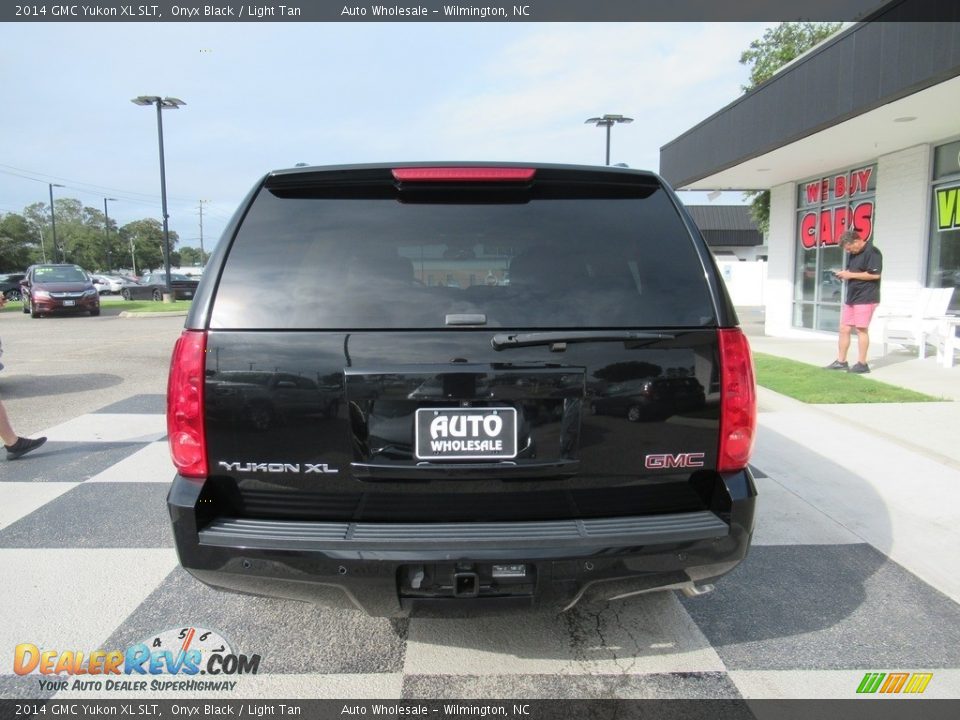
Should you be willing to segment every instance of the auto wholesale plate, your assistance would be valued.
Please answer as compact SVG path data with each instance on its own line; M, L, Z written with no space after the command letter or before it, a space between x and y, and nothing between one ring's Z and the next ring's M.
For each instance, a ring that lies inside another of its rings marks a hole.
M441 409L421 408L416 411L415 438L416 458L422 460L498 460L515 458L517 454L517 417L515 408L445 408Z

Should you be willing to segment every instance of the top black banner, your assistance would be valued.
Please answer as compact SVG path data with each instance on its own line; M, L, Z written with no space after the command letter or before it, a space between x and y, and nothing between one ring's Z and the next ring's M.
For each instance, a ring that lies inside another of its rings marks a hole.
M520 0L500 1L427 0L375 3L353 0L284 0L280 2L241 3L228 0L208 3L155 1L151 4L127 4L113 0L89 0L85 3L43 2L7 4L0 5L0 22L425 22L587 22L742 21L881 21L914 22L919 21L960 22L960 4L955 0L669 0Z

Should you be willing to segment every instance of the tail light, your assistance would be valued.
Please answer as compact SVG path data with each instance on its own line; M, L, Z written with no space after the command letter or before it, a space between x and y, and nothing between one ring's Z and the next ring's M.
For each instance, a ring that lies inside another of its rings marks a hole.
M204 425L204 383L206 340L206 332L185 330L175 345L169 373L167 399L167 425L169 446L173 461L181 476L200 479L207 477L207 458Z
M741 470L746 467L752 453L756 434L756 422L757 418L755 381L751 353L747 339L739 328L718 330L720 362L720 398L721 402L718 470L725 472Z

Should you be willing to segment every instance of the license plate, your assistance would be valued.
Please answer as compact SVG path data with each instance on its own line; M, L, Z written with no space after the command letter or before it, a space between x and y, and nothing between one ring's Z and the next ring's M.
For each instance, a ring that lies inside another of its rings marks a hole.
M77 301L71 300L64 300L62 304L66 307L70 307L75 306L76 302Z
M435 409L424 408L416 410L415 443L417 460L495 460L516 458L517 453L517 418L515 408L455 408Z

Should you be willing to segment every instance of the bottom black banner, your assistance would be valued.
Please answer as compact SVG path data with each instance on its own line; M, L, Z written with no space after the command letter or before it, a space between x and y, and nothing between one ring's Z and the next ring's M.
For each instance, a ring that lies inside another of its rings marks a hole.
M433 720L450 720L466 718L512 718L516 720L548 720L572 718L592 720L618 720L637 718L664 720L699 718L706 720L906 720L956 720L960 715L960 700L943 700L862 698L854 700L635 700L613 699L585 700L383 700L152 700L132 701L110 700L0 700L0 718L98 718L112 716L134 718L308 718L312 720L340 720L344 718L429 718Z

